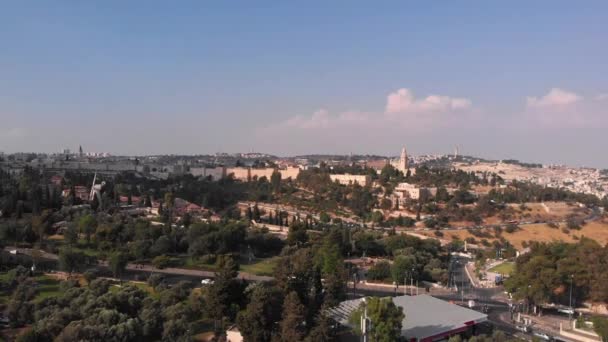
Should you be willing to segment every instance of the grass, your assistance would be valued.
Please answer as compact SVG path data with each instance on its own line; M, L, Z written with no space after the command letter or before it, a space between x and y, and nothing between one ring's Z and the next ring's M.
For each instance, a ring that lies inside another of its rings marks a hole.
M34 279L37 284L36 288L37 292L33 302L39 302L46 298L53 297L57 296L61 294L60 287L60 281L52 277L44 275L34 276ZM3 288L0 291L0 304L5 304L9 301L12 294L12 289ZM7 280L7 272L0 274L0 278L3 282Z
M503 263L498 265L490 269L489 272L491 272L501 274L510 275L514 272L515 264L516 263L510 262L505 262Z
M503 232L502 236L512 244L519 250L523 249L524 243L530 241L547 242L547 243L559 241L567 242L571 243L576 242L574 235L579 238L586 237L594 240L603 245L608 244L608 219L604 219L588 223L579 230L572 230L570 234L566 234L560 229L552 228L545 224L520 225L521 229L513 233ZM474 236L465 230L459 230L455 231L444 231L444 239L451 240L453 236L457 236L462 241L468 237L475 237L478 241L482 239ZM421 233L434 238L433 232L423 232ZM492 229L484 229L493 236L495 235ZM491 242L497 239L494 237L486 239Z
M187 257L183 259L183 266L179 266L189 269L194 269L208 271L216 271L219 269L218 267L215 263L211 264L210 263L206 263L201 259L195 259L191 257Z
M39 302L46 298L59 296L61 293L59 283L60 285L60 281L54 278L47 276L44 275L35 277L35 279L38 285L37 290L38 288L38 293L33 301Z
M272 276L279 259L277 256L272 258L258 259L251 263L247 263L241 259L240 270L241 271L261 276ZM182 265L180 267L191 269L201 270L214 272L219 270L219 266L215 263L209 263L204 261L204 259L197 259L189 257L185 257L181 259Z
M273 258L262 259L253 263L249 264L241 264L240 269L241 271L261 276L272 276L277 265L280 257L271 257Z

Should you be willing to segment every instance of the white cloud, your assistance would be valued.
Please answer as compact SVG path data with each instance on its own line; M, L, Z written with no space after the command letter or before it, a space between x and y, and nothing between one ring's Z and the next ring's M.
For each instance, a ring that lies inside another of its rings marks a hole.
M296 128L300 129L351 128L361 129L374 127L379 128L386 126L401 126L406 125L410 128L430 127L450 120L442 114L468 109L473 105L470 99L436 95L430 95L425 98L416 99L410 89L402 88L388 94L385 106L385 112L379 112L373 113L357 111L347 111L333 114L324 109L319 109L309 116L303 115L296 115L275 126Z
M387 96L386 113L418 113L448 111L470 108L472 104L471 100L464 98L455 98L447 96L435 95L430 95L422 99L416 99L410 89L402 88L396 91L391 93Z
M543 126L554 128L560 127L579 128L590 128L605 127L608 123L608 117L600 101L608 99L608 94L601 94L588 99L575 93L558 88L552 88L546 95L539 98L535 97L527 97L527 105L525 113L532 124L539 124Z
M335 127L339 127L347 125L365 125L371 123L372 114L354 111L343 112L336 115L332 115L325 109L319 109L310 116L308 117L300 115L295 116L287 120L280 124L282 126L292 127L302 129L322 129Z
M604 93L597 95L595 99L598 101L608 100L608 93Z
M320 109L313 113L311 117L307 118L303 117L299 115L291 118L284 122L285 126L296 127L306 129L322 128L326 128L330 123L330 119L328 111L324 109Z
M527 106L530 108L553 107L561 107L570 105L580 101L584 98L572 92L571 92L558 88L552 88L547 94L541 97L527 97Z

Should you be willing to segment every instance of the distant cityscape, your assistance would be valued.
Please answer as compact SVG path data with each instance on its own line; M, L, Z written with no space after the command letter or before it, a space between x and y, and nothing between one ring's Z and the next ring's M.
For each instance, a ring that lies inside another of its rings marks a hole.
M595 168L560 165L548 165L521 162L517 160L490 160L469 156L460 156L456 147L453 154L435 155L408 155L405 146L398 156L361 155L327 155L321 154L283 157L262 153L218 153L211 155L158 155L136 156L115 156L105 152L85 152L81 145L76 153L67 148L58 153L19 153L7 154L0 152L0 168L12 174L19 174L27 166L51 172L78 171L112 175L123 172L133 172L159 179L188 174L198 177L210 177L215 180L233 174L236 179L243 180L265 176L269 177L274 169L282 170L286 177L297 177L298 170L304 170L310 167L317 167L322 163L331 167L354 165L371 168L379 173L386 164L391 164L404 173L408 170L414 172L417 166L428 165L452 168L479 174L497 174L507 181L529 182L543 186L554 188L561 188L576 192L590 194L602 198L608 195L608 170Z

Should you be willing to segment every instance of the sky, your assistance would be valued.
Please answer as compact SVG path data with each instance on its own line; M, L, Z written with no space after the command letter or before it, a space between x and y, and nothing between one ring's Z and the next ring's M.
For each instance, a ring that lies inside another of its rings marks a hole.
M219 152L261 152L283 155L315 153L341 153L397 155L403 145L411 155L451 153L457 145L462 154L498 159L512 158L532 162L608 167L608 1L305 1L2 1L0 13L0 152L30 151L56 152L66 148L117 154L203 154Z

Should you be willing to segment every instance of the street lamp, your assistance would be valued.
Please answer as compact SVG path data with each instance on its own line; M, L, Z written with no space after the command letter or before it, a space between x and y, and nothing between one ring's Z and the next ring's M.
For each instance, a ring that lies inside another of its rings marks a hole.
M364 308L363 316L362 314L361 319L361 323L360 321L361 326L362 338L363 342L368 342L367 335L368 337L369 320L367 316L367 307L366 298L364 297L362 301L362 304Z
M572 273L570 276L570 286L569 303L569 319L572 319L573 308L572 305L572 295L573 283L573 279L574 275Z
M411 294L413 297L413 284L414 270L415 272L414 267L412 267L411 272L412 272L411 275Z

